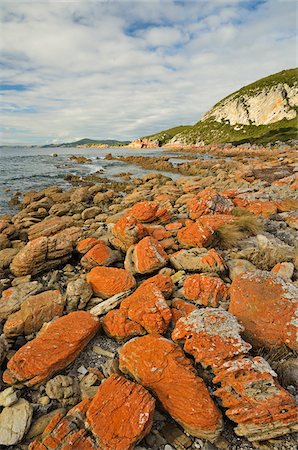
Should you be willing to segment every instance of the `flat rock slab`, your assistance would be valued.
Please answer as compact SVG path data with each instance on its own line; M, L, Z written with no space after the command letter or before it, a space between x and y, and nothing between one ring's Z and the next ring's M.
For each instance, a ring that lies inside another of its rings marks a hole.
M78 355L96 333L100 326L98 318L87 312L83 311L76 311L62 317L51 323L42 330L36 338L20 348L10 360L3 375L4 382L11 384L20 384L30 386L43 382L75 360Z

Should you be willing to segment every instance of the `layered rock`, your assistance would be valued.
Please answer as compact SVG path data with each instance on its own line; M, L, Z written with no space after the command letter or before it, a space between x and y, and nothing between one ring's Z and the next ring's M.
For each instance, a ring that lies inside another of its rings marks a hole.
M213 382L220 383L220 387L214 393L221 398L227 416L237 424L235 430L236 434L247 437L251 441L263 440L279 436L298 429L297 417L298 409L295 405L295 401L288 392L279 385L276 379L276 375L265 360L260 357L250 358L247 354L251 346L241 339L240 332L244 330L238 323L235 317L225 311L211 308L204 308L193 312L187 316L178 320L172 335L173 339L183 343L185 351L194 356L195 360L205 367L211 367L215 375Z
M87 275L87 280L91 287L93 291L96 295L105 299L111 297L116 294L124 292L134 288L136 283L134 278L127 270L115 268L103 267L94 267Z
M137 245L131 246L127 252L124 265L127 270L131 273L134 274L138 273L142 274L151 273L163 267L167 264L168 257L162 246L152 237L149 236L142 239Z
M120 368L124 373L128 373L144 386L153 391L169 414L188 432L194 436L204 438L214 442L221 431L221 416L212 400L202 379L198 377L189 359L186 358L182 350L171 341L157 334L152 334L131 340L120 349Z
M68 312L74 311L78 309L84 309L91 298L93 294L92 289L90 285L87 281L85 277L81 277L77 279L72 281L67 284L66 295L66 307Z
M42 330L36 338L21 347L8 362L7 369L4 373L3 378L4 382L10 384L19 384L28 386L32 386L41 383L70 364L79 354L95 334L99 328L99 320L94 316L84 311L79 311L71 313L56 320L45 327Z
M196 274L190 276L185 279L183 286L183 293L186 299L203 306L220 307L226 307L228 300L229 290L225 283L219 278L202 274Z
M29 450L57 450L61 448L74 448L78 450L94 450L98 449L113 450L129 450L134 448L135 444L148 434L152 426L155 401L151 395L142 387L117 375L113 375L100 385L94 398L84 400L68 412L65 416L60 413L54 417L44 431L41 444L36 440L29 446Z
M40 222L29 227L28 232L28 237L30 241L37 238L43 236L47 237L55 234L62 230L71 226L74 220L70 217L64 216L62 217L50 217L45 219Z
M62 296L60 291L56 290L51 291L47 291L27 298L21 305L20 310L10 315L4 326L4 334L9 337L21 335L21 334L28 335L39 331L43 324L50 321L55 317L61 316L63 311L65 301Z
M61 231L53 236L46 237L42 236L32 240L15 256L10 266L12 273L16 276L21 276L29 274L34 275L44 270L54 268L64 263L70 259L75 245L81 234L81 230L75 226Z
M293 283L287 282L271 273L262 271L254 271L241 274L235 277L230 289L230 295L231 297L229 311L237 317L240 322L245 328L245 334L250 341L259 346L274 347L279 347L286 345L293 349L297 349L297 322L298 288Z

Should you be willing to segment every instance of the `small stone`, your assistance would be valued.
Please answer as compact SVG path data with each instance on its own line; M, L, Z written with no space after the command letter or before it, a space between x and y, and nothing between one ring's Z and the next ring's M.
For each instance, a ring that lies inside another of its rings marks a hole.
M290 262L283 262L275 265L271 271L273 274L284 279L286 281L291 281L294 271L294 264Z
M57 400L63 406L71 406L75 405L79 402L81 397L80 394L80 390L79 383L77 379L73 377L61 375L57 375L57 376L47 382L46 387L46 392L48 397L52 399Z
M39 398L38 403L42 406L47 406L50 402L50 398L47 396L43 396Z
M0 392L0 406L7 407L12 405L17 402L19 397L18 397L17 393L14 389L13 387L10 387Z

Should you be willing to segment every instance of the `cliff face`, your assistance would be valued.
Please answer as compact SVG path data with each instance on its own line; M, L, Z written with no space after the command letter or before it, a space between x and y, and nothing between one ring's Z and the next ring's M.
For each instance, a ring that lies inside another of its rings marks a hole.
M265 125L277 122L284 119L290 120L295 118L297 114L295 107L298 107L298 83L291 87L285 83L279 83L278 85L256 91L249 94L240 95L236 93L224 100L214 107L203 116L202 121L211 118L217 122L223 122L232 125L240 124L241 125Z
M127 147L139 149L144 148L156 148L160 146L158 140L152 140L145 138L140 138L131 142Z

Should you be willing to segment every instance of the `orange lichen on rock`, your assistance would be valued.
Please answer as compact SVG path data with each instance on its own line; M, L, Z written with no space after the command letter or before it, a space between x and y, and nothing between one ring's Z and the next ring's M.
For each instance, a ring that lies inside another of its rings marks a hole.
M8 362L7 369L4 373L3 378L4 382L11 384L20 384L28 386L32 386L43 382L70 364L79 354L95 334L99 328L99 319L87 312L83 311L76 311L62 317L51 323L41 331L35 339L22 346L13 356Z
M50 321L55 317L61 316L63 311L65 301L62 296L60 290L50 290L27 298L21 305L21 309L18 311L10 315L4 326L3 330L5 335L10 337L17 336L22 334L27 335L39 331L43 324Z
M297 338L297 320L298 288L293 283L284 281L283 279L265 271L255 271L243 273L235 277L230 289L230 295L231 297L229 311L237 317L240 322L245 328L245 334L248 340L259 346L272 347L282 347L284 344L293 349L298 349Z
M229 290L225 283L219 278L202 274L195 274L186 278L183 285L183 293L186 299L191 301L200 305L207 306L216 307L221 306L223 307L227 305Z
M224 310L205 308L193 312L186 317L182 318L178 321L172 334L173 339L183 343L185 351L194 356L196 361L206 367L211 367L215 375L213 382L220 383L220 387L215 391L215 395L220 397L224 407L227 408L226 414L232 420L237 423L236 434L247 437L250 441L255 441L273 438L297 430L297 415L298 411L294 400L288 392L280 386L276 380L276 375L265 360L260 357L250 358L247 354L251 346L241 339L240 333L243 329L234 316Z
M208 227L215 231L224 225L233 223L235 221L235 217L231 215L227 214L207 214L209 215L204 215L198 218L197 221L206 227Z
M149 283L153 283L161 291L165 298L169 298L172 294L174 289L174 284L170 276L165 274L158 274L154 276L153 276L142 282L142 286L143 286Z
M277 213L277 207L275 203L270 201L259 201L255 200L250 202L249 201L249 205L243 207L252 213L266 218L272 215Z
M170 232L166 230L163 226L159 225L148 225L146 226L147 234L151 236L155 239L159 241L168 238L172 236Z
M199 221L196 222L194 222L179 230L177 234L178 241L181 246L185 248L200 247L205 247L212 243L213 231L209 226L202 225Z
M138 202L130 209L129 213L139 221L142 222L152 222L157 220L163 222L164 222L170 219L170 215L168 209L164 207L159 207L158 203L146 201L142 202Z
M233 208L233 204L231 200L225 196L221 195L212 189L205 189L197 194L194 198L189 200L187 204L189 211L189 215L191 219L196 219L205 214L227 214L231 212Z
M104 243L98 243L89 250L81 259L81 263L85 268L90 269L97 266L108 266L112 264L116 261L120 259L120 254L117 250L113 250Z
M76 248L79 253L84 254L86 253L93 247L97 244L103 243L103 241L95 238L90 237L82 240L78 243Z
M124 373L128 373L144 386L153 391L169 414L188 432L194 436L207 439L212 442L216 440L221 430L222 424L221 415L214 403L203 380L197 376L191 361L186 357L180 347L169 340L157 334L152 334L131 340L120 349L120 368Z
M176 270L184 270L192 272L209 272L220 273L224 272L227 268L226 264L222 257L218 253L215 249L207 250L203 248L194 248L187 250L181 250L177 252L170 255L170 262Z
M94 450L98 449L113 450L132 450L137 442L150 432L152 426L155 401L151 395L143 387L116 375L112 375L99 387L94 398L84 400L69 411L65 416L61 413L57 413L46 428L43 433L41 442L35 441L29 445L29 450L56 450L60 449L67 450L73 449L78 450Z
M178 298L177 298L172 301L172 306L171 310L172 314L172 324L173 322L174 326L181 317L185 317L196 309L196 306L182 299Z
M141 285L134 293L122 301L118 311L111 311L103 318L103 327L107 334L118 339L124 339L137 334L143 335L145 331L149 333L165 333L170 322L171 318L171 311L166 302L160 290L153 284L147 283Z
M127 248L132 245L135 244L148 234L146 230L142 224L136 218L131 215L125 215L117 221L112 229L112 233L114 237L120 240L125 246Z
M134 288L136 283L134 277L124 269L113 268L107 267L94 267L87 275L87 280L95 294L105 299L110 297L116 294L124 292Z
M167 264L168 257L162 246L155 239L149 236L142 239L139 243L134 246L130 247L126 255L124 266L129 272L133 274L138 273L144 274L153 272L163 267Z

